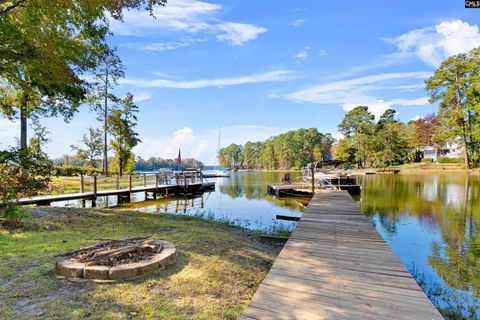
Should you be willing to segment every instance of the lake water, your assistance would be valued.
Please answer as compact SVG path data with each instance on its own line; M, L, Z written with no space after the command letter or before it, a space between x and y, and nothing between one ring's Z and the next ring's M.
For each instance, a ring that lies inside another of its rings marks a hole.
M480 176L469 177L461 174L417 175L375 175L359 177L362 188L361 195L355 198L362 210L367 214L378 231L389 244L405 265L423 285L424 289L436 305L453 309L458 308L465 316L469 312L468 308L477 309L480 305L477 298L480 294L480 239L477 234L480 223ZM172 198L144 201L141 192L135 195L135 203L123 206L154 214L160 212L164 212L202 216L209 219L224 221L250 229L271 232L281 230L293 230L296 222L277 220L275 215L300 216L309 199L295 198L286 198L278 199L266 193L266 184L270 182L280 182L284 173L274 172L236 172L229 178L208 179L216 182L216 191L194 198ZM98 202L99 206L114 205L116 200L112 197ZM79 205L71 201L70 205Z

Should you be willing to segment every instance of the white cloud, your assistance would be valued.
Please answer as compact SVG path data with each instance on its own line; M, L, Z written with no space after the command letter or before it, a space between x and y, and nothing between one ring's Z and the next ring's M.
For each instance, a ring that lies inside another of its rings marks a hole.
M346 137L341 133L339 132L335 132L337 133L333 133L332 136L336 141L337 139L337 141L342 139Z
M266 32L266 28L260 27L250 24L219 20L217 16L221 13L222 5L195 0L178 0L169 2L165 7L156 6L153 11L155 18L150 17L148 12L142 11L127 11L124 15L124 22L113 20L111 23L111 29L114 34L126 36L139 35L144 35L150 33L167 32L171 32L175 33L184 32L191 34L196 33L202 33L206 35L214 34L219 41L225 41L232 45L242 45L249 41L256 39L260 34ZM169 46L159 46L159 48L168 50L172 48L190 45L180 42Z
M480 45L480 35L478 25L471 25L467 22L460 20L454 20L450 21L445 21L440 23L435 26L412 30L395 38L383 39L387 42L395 45L400 52L404 54L416 56L426 63L436 67L445 59L450 56L461 53L465 53Z
M303 24L306 20L302 19L297 19L289 23L289 25L294 26L298 26Z
M262 33L266 32L268 30L262 27L257 27L253 25L240 23L227 22L217 25L218 29L224 33L216 35L216 38L221 41L225 41L232 45L242 45L247 42L255 39Z
M327 56L327 54L328 54L326 50L322 49L320 51L319 49L319 54L317 55L322 56Z
M295 58L300 59L302 60L307 58L309 55L309 47L307 46L302 49L294 55Z
M287 99L298 102L307 102L325 105L337 105L342 106L344 110L348 111L359 105L366 105L377 118L387 109L395 105L423 105L428 104L428 99L424 97L416 98L412 99L408 98L395 98L385 101L384 96L398 95L398 90L395 89L399 82L411 81L413 79L424 79L432 75L430 72L407 72L403 73L387 73L367 76L351 79L327 82L298 91L284 95Z
M200 39L193 39L191 38L183 41L167 42L136 42L128 43L121 46L149 53L154 52L159 52L168 51L190 46L195 43L206 42L207 40L202 38Z
M138 94L134 94L134 102L136 103L144 101L149 100L152 98L152 95L148 93L136 93Z
M200 160L207 164L215 164L216 151L218 140L218 128L196 133L191 127L184 127L172 133L171 137L164 139L154 139L142 137L142 143L137 146L134 150L135 154L144 158L148 158L152 156L167 158L176 158L178 154L178 149L181 149L182 158L187 158L192 157ZM221 147L224 147L232 143L243 144L248 141L254 141L265 140L272 136L277 135L288 130L284 128L269 127L254 125L235 125L221 128Z
M423 116L417 115L415 116L411 119L411 121L415 121L419 120L423 118Z
M18 136L19 130L19 126L17 123L4 118L0 118L0 148L5 148L9 146L14 146L17 144L16 139Z
M283 81L288 79L288 75L292 72L288 70L276 70L267 72L238 77L211 79L205 79L189 81L178 81L170 79L158 79L154 80L134 79L122 79L118 82L123 85L129 85L152 88L166 88L189 89L194 89L210 87L221 87L245 84L266 82Z

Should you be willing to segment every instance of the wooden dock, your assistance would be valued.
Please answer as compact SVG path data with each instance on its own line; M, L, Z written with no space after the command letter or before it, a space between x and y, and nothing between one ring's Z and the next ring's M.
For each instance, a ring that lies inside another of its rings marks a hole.
M346 191L324 191L315 194L310 202L292 235L276 259L270 271L257 291L241 319L366 319L443 319L401 262Z
M294 184L286 183L268 183L267 186L267 193L278 197L287 196L312 196L312 191L311 184L307 183L292 183ZM341 190L345 190L352 194L360 194L361 190L360 185L343 184L341 185L334 186Z
M190 183L186 185L178 184L159 185L135 187L123 189L103 190L96 191L54 195L40 196L19 199L17 203L21 205L49 205L54 202L74 200L92 200L92 206L95 206L95 199L99 197L110 196L119 196L119 203L130 201L130 197L131 193L144 192L147 198L150 193L152 198L156 198L157 194L166 195L173 195L183 193L192 193L201 192L214 189L216 184L212 182L200 182L198 183Z

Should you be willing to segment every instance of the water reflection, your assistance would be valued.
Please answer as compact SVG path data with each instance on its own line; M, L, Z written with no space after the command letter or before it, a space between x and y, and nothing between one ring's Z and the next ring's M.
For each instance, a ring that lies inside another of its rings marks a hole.
M271 233L282 230L292 231L297 222L277 220L275 215L300 216L309 199L286 198L278 199L267 194L266 183L282 181L283 173L273 172L240 172L232 174L230 178L223 178L207 179L216 183L215 191L192 197L171 197L163 199L142 201L138 201L128 204L121 205L122 208L132 208L139 211L155 213L168 213L194 215L213 220L229 223L253 230L260 230Z
M480 221L480 177L457 174L453 175L441 174L443 175L415 175L367 176L363 178L363 188L360 203L362 210L370 216L377 229L384 237L407 267L414 265L434 280L438 281L445 290L458 289L469 299L479 306L477 299L480 295L480 242L477 231Z
M407 268L414 266L416 270L427 275L430 283L439 283L442 289L457 294L461 289L460 308L466 308L468 302L480 306L476 299L480 294L480 241L477 230L480 223L480 176L452 175L443 174L435 175L373 175L362 177L362 194L356 199L361 207ZM134 194L133 198L135 202L124 207L151 213L170 213L194 215L235 224L250 229L270 232L279 229L293 230L296 222L276 220L276 215L300 216L309 199L276 198L267 194L266 185L270 182L280 182L284 173L264 172L238 172L227 178L208 179L217 183L215 192L192 198L171 198L145 201L143 193ZM97 200L98 206L116 205L116 197ZM447 305L448 301L442 295L436 305ZM78 202L71 202L70 205L79 206ZM292 174L294 178L299 174Z

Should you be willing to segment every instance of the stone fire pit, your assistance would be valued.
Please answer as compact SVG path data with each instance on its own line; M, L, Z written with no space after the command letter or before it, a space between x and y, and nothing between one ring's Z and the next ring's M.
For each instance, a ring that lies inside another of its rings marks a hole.
M135 238L115 240L111 240L89 247L79 249L59 255L56 264L56 271L57 277L72 279L86 279L98 281L107 281L128 280L143 275L151 273L158 269L171 263L175 254L176 250L175 246L170 242L162 240L148 240L147 236L142 238Z

